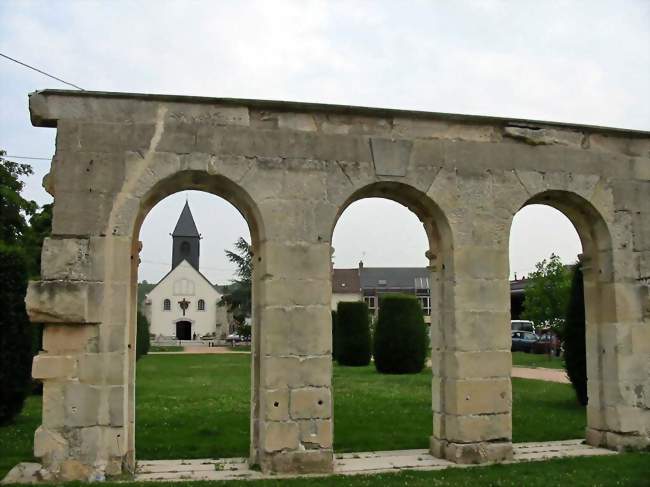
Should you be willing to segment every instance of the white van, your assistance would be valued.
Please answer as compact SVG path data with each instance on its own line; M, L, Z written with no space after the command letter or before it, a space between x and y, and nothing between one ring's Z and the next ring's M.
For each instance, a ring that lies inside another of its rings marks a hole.
M535 332L535 327L533 322L528 320L511 320L511 331L522 331Z

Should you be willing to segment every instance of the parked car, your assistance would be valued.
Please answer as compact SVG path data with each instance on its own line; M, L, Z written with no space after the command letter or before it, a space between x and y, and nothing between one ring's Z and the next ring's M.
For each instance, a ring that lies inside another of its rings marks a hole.
M534 333L526 331L512 331L512 340L511 351L521 351L529 353L532 352L534 346L538 339Z
M561 345L560 341L557 337L553 332L546 332L539 336L537 342L533 345L532 352L538 354L552 354L556 356L560 356L561 350Z
M226 340L228 342L232 343L232 344L241 342L242 340L243 342L243 337L240 335L236 333L232 333L232 334L227 335Z
M511 331L520 331L535 332L535 327L533 322L529 320L511 320Z

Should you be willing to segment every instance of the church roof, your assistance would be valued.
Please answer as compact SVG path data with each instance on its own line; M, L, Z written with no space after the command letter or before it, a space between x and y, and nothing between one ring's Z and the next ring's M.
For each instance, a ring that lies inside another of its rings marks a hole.
M186 201L175 228L172 234L173 237L201 237L198 231L191 212L188 202Z

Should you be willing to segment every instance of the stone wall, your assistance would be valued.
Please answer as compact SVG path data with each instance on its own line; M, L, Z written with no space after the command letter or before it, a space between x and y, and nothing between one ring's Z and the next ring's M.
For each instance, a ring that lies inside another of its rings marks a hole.
M55 198L52 236L44 244L42 281L30 283L26 304L32 320L46 323L43 352L34 361L34 376L45 381L43 424L35 434L35 455L58 478L87 478L98 473L117 474L134 466L135 295L139 227L150 208L170 193L188 189L205 190L227 199L242 212L251 230L255 260L251 411L251 463L273 472L327 472L332 470L331 304L330 245L335 221L350 203L367 196L387 197L407 206L419 216L428 235L432 290L433 423L430 449L435 455L465 463L508 459L512 456L508 259L509 230L514 215L525 204L540 203L560 208L575 225L584 246L589 380L588 442L613 448L648 446L650 439L650 135L646 133L516 120L277 102L50 90L29 96L33 124L57 128L56 151L45 186Z

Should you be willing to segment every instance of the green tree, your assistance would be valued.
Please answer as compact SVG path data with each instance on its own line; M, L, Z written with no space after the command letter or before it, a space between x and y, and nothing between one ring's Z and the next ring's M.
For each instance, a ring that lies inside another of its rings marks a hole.
M218 305L227 306L229 311L233 313L237 322L243 322L245 318L251 316L252 298L252 281L253 257L251 245L244 238L240 237L234 244L235 250L226 250L225 253L229 261L235 264L237 268L236 275L237 276L227 288Z
M32 338L31 327L25 309L24 298L27 285L27 270L23 253L15 247L10 247L0 242L0 301L2 308L0 315L0 425L9 422L21 411L25 400L31 389Z
M44 239L51 234L52 220L52 204L46 204L34 212L29 220L29 226L24 235L23 244L26 255L29 277L34 278L40 277L41 265L41 253Z
M32 168L27 164L20 164L5 159L6 151L0 150L0 242L10 246L22 246L22 241L28 228L26 217L31 215L37 210L37 204L33 201L26 200L20 194L24 187L24 183L21 178L33 174Z
M144 314L139 311L137 313L137 325L136 348L136 361L143 356L148 354L150 347L150 326L148 321Z
M337 354L336 358L339 364L349 366L365 366L370 363L371 355L371 342L368 307L365 302L339 302L337 308L336 331L335 335L337 341L336 346Z
M586 332L583 275L580 262L574 269L564 331L564 361L565 369L575 391L578 402L584 406L588 404L587 385L586 346Z
M378 372L386 374L396 374L417 373L423 370L425 363L427 347L427 332L421 305L415 296L402 294L388 294L381 297L380 301L378 318L375 326L374 345L374 354L375 366Z
M557 255L551 254L550 258L537 263L536 270L528 275L529 282L525 289L522 318L533 321L538 326L550 326L562 339L563 335L563 328L570 291L571 283L571 273L562 263Z

